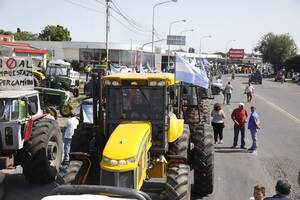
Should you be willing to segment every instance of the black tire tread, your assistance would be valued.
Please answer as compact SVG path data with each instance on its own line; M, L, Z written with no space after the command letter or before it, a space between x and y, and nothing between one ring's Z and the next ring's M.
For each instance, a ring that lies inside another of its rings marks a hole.
M80 180L79 173L80 173L82 169L83 163L82 161L75 160L71 160L67 168L61 168L57 177L56 182L59 185L77 184L79 184L79 178Z

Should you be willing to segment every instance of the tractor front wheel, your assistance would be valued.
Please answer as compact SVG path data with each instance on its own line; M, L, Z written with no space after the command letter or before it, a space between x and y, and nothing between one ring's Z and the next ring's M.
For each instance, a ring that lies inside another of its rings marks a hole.
M70 116L72 112L72 108L71 105L67 104L69 105L64 105L60 107L60 112L61 116L65 117L69 117Z
M83 162L81 161L75 160L71 160L67 168L61 168L56 180L56 183L60 185L79 184L80 184L80 180L82 177L78 176L83 173Z
M188 165L184 164L172 164L168 167L167 172L166 195L168 200L190 200L191 198L191 191L190 172L190 168Z
M24 145L21 164L23 168L23 173L28 181L32 183L39 183L45 184L54 181L61 163L63 154L63 147L62 134L58 125L56 121L49 119L42 119L34 123L32 133L30 139Z

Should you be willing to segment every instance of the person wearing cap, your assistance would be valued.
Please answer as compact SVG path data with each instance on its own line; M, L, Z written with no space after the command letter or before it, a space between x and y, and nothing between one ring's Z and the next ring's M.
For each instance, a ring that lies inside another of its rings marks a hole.
M79 121L73 113L72 112L70 116L65 122L65 128L66 126L64 137L64 158L62 163L63 167L64 165L68 165L70 160L69 154L70 152L72 138L74 134L74 132L77 127L79 123Z
M265 198L264 200L290 200L289 196L291 192L291 186L288 182L287 180L278 180L276 184L275 191L276 189L276 195L273 195L275 196Z
M232 148L236 148L238 140L239 134L240 131L241 133L241 146L239 146L243 149L246 149L245 144L245 124L247 123L248 113L246 109L244 107L244 103L239 103L239 107L233 110L231 117L234 123L234 139Z
M256 108L253 106L251 106L251 113L249 118L248 127L248 128L250 131L252 139L252 145L248 150L253 152L256 151L257 147L257 132L260 127L259 126L260 123L259 116L256 111Z

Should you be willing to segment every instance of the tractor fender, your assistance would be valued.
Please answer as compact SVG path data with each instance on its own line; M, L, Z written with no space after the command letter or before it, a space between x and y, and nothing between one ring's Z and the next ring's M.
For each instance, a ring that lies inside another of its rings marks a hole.
M30 116L26 123L24 136L24 140L27 141L30 139L32 133L33 125L36 120L39 120L45 117L46 115L44 114L42 114L40 115L32 117L34 116Z

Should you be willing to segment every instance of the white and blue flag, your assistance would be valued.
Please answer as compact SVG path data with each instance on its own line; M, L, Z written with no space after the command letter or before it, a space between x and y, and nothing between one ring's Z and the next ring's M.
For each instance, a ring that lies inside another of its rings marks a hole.
M195 59L190 63L189 61L179 54L176 54L176 73L175 71L176 76L176 80L179 80L188 83L192 84L208 89L208 83L209 81L204 67L202 67L200 68L195 66Z

